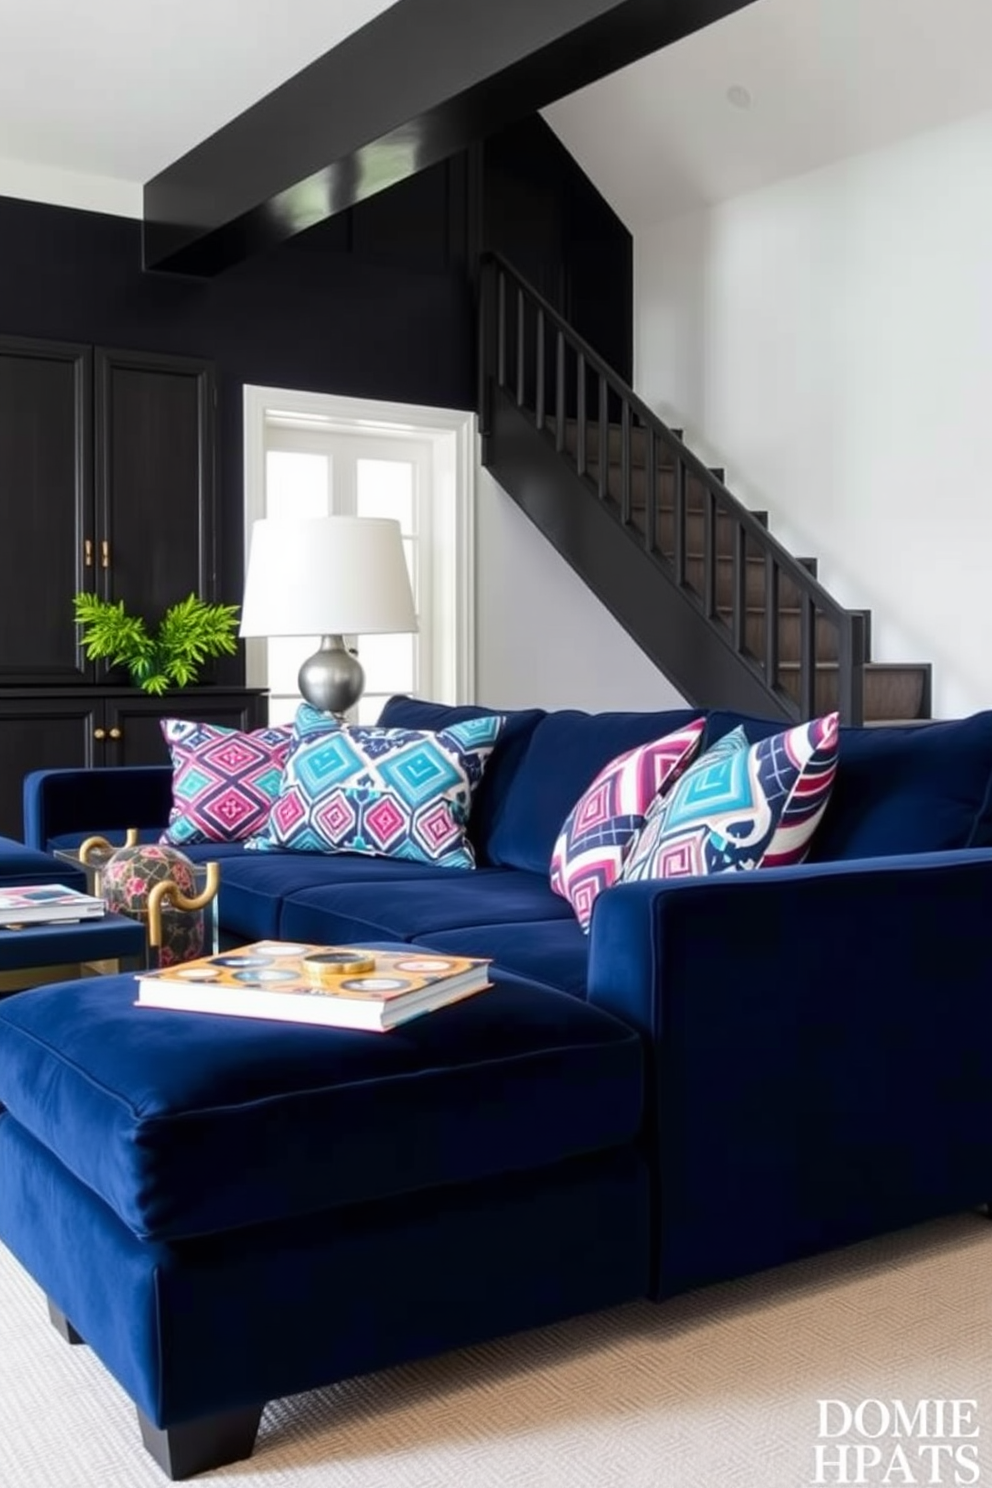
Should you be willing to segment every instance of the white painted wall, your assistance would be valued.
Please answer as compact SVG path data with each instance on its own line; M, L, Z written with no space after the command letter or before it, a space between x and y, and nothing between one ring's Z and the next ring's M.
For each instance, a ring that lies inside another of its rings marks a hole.
M992 704L992 259L992 117L990 113L785 181L635 235L635 386L651 407L686 430L687 442L707 459L726 466L728 487L750 506L769 509L772 529L794 552L818 555L822 580L843 603L873 609L874 660L933 661L935 716L957 716Z
M655 710L684 706L684 700L488 472L479 468L476 491L476 699L496 707Z
M57 167L0 157L0 195L37 202L115 215L140 218L142 214L142 188L140 183L110 177L78 172Z

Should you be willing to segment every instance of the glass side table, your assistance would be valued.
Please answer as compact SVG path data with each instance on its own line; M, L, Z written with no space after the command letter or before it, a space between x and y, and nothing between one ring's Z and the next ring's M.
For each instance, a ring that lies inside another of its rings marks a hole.
M114 909L142 921L145 926L149 965L153 967L160 965L164 923L166 943L170 939L169 923L180 932L170 938L180 942L191 938L195 949L196 937L184 935L184 921L187 916L202 915L203 925L202 947L194 950L196 955L210 955L219 953L218 891L220 882L219 863L211 862L192 863L195 893L188 897L170 878L154 883L141 909L129 909L115 904ZM122 845L115 845L101 837L89 837L76 848L55 850L53 857L83 871L86 879L87 891L97 897L103 897L103 874L110 860ZM140 848L137 830L129 829L123 847Z

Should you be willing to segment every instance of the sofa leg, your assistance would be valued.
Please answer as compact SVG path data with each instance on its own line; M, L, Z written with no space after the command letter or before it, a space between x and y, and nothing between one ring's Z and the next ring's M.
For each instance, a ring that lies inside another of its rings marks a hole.
M56 1306L51 1299L47 1299L49 1318L53 1325L62 1337L71 1345L84 1345L85 1341L65 1315Z
M144 1446L170 1479L180 1480L251 1457L263 1407L259 1405L208 1416L167 1428L155 1427L140 1408L136 1408Z

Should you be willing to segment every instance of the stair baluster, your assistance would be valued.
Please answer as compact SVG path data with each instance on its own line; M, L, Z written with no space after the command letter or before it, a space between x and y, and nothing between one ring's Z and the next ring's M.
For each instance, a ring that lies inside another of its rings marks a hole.
M585 476L587 468L587 421L586 398L586 375L587 369L584 354L580 351L577 358L576 406L577 416L577 441L575 455L578 475Z
M735 522L733 528L733 577L731 631L734 650L739 655L744 653L746 642L746 540L743 527L739 522Z
M657 550L658 462L658 436L652 425L645 429L646 459L646 502L644 543L648 552L654 554Z
M605 503L608 492L608 462L603 453L608 449L609 441L608 402L608 388L606 378L601 375L599 379L598 436L598 493L600 502Z

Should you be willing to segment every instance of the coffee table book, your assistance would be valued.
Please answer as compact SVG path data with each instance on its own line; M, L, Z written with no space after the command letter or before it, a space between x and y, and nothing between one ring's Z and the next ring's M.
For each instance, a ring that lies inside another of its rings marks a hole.
M363 947L263 941L138 976L136 1006L267 1019L380 1032L489 988L489 960L406 950L386 951Z
M105 899L89 895L60 884L10 886L0 889L0 928L19 925L76 921L102 917L106 912Z

